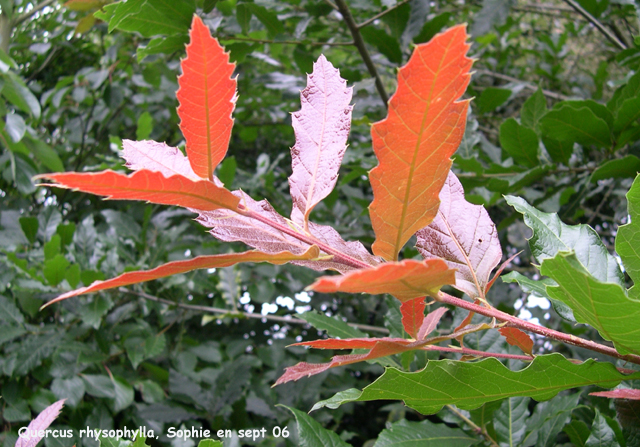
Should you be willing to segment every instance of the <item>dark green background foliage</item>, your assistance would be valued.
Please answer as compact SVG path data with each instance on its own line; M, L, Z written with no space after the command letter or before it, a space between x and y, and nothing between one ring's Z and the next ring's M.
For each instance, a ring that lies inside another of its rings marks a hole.
M384 296L314 295L308 304L301 293L317 274L294 266L251 265L180 275L120 290L71 299L39 312L39 306L61 292L134 269L150 268L168 261L244 248L214 241L187 211L135 202L109 202L90 195L34 187L31 177L39 173L67 170L124 169L119 154L122 139L150 139L183 146L176 110L177 77L192 13L200 15L237 64L239 98L229 156L217 173L228 187L241 188L257 200L266 197L282 214L289 215L288 176L293 135L290 113L299 109L299 94L314 60L323 52L354 88L354 117L349 146L336 190L312 213L315 222L333 224L347 240L373 241L367 207L372 198L366 174L375 164L368 126L386 115L384 104L344 22L330 1L302 0L186 0L176 3L180 14L165 11L169 0L129 0L126 4L73 0L65 7L58 1L0 0L0 35L7 37L0 46L0 387L4 447L14 446L18 430L55 399L68 399L55 428L116 428L145 426L164 434L169 426L236 430L289 425L290 439L225 440L225 445L392 445L400 439L431 439L435 435L451 437L437 446L487 443L468 423L480 424L499 445L639 445L637 410L619 402L620 418L612 400L587 396L589 389L565 393L543 404L522 397L487 404L477 410L453 412L447 408L427 418L396 402L360 402L305 414L317 402L347 388L364 388L384 371L379 364L356 364L271 389L284 367L301 361L326 362L332 353L284 347L298 340L317 338L328 323L308 313L304 316L316 326L284 323L273 318L311 309L352 322L385 328L402 337L397 304ZM628 219L625 195L640 167L640 59L639 16L631 0L578 0L578 4L593 16L590 22L561 0L539 2L522 0L436 1L354 0L347 2L357 23L373 20L360 31L387 93L394 92L396 68L408 60L413 44L424 42L446 26L468 22L476 71L466 96L473 97L465 137L453 164L471 202L485 204L498 227L505 256L523 250L511 266L521 286L497 280L489 299L500 310L533 317L550 327L600 341L597 331L561 318L566 310L541 307L526 298L535 293L523 276L535 276L522 215L505 203L504 194L519 195L544 212L557 212L565 223L593 225L611 251L617 227ZM494 330L466 337L467 347L515 353ZM585 360L594 353L536 338L536 352L558 351L568 357ZM386 362L410 370L422 368L428 358L410 352ZM46 446L97 446L93 439L48 439ZM241 312L260 312L264 303L277 303L269 319L246 318ZM467 312L453 311L444 316L443 331L458 325ZM161 439L149 443L191 447L197 442ZM410 243L402 254L406 258L418 256ZM209 308L223 309L227 314L210 314Z

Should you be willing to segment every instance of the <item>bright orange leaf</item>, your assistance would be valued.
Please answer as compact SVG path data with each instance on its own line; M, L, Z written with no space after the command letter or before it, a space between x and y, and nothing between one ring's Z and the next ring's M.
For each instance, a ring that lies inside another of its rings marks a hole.
M402 321L403 327L408 334L415 339L418 339L418 333L424 321L424 311L426 307L425 297L423 296L403 302L400 307L400 311L402 316Z
M383 263L371 269L354 270L340 276L329 276L321 277L308 288L317 292L328 293L338 292L380 294L387 293L391 294L403 302L425 295L434 296L444 284L455 284L455 270L449 269L445 261L438 259L428 259L423 261L409 260L404 260L400 262L393 262Z
M47 306L65 299L76 296L152 280L199 269L218 268L227 267L243 262L268 262L274 264L283 264L290 261L313 259L319 255L318 247L312 246L303 255L295 255L289 252L283 252L272 254L268 254L256 251L251 251L218 255L200 256L192 259L170 262L148 271L134 271L125 273L115 278L104 281L96 281L89 286L74 290L61 295L46 304Z
M428 43L416 47L410 61L398 72L398 89L389 102L388 117L372 126L373 147L380 164L369 173L374 195L374 199L369 208L376 239L372 247L375 254L389 260L396 260L399 252L410 237L433 220L439 208L439 193L445 181L452 162L450 158L458 148L465 130L468 100L459 101L469 82L472 62L466 55L469 48L465 26L460 24L435 37Z
M212 180L215 168L225 156L228 148L234 120L231 116L235 106L237 81L232 76L236 65L229 62L229 55L211 35L208 28L199 17L194 16L190 32L190 42L187 46L187 55L181 64L183 73L178 79L180 88L177 93L179 103L178 114L181 119L180 127L186 140L186 152L194 172L201 177Z
M141 170L129 175L108 170L95 173L82 173L74 172L46 174L34 177L38 179L47 178L57 183L43 185L75 190L105 196L109 199L134 200L141 200L159 204L174 205L202 210L212 210L223 208L236 210L240 200L229 191L208 181L193 181L183 176L177 175L166 178L162 173L145 170Z

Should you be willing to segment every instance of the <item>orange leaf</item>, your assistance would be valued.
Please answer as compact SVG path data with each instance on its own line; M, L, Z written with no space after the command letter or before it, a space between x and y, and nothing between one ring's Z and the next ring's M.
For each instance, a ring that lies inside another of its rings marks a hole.
M172 262L167 263L148 271L138 271L128 272L110 280L102 281L96 281L89 286L77 289L61 295L46 304L48 306L59 301L76 296L152 280L186 272L198 269L219 268L231 266L243 262L268 262L274 264L283 264L290 261L297 260L312 259L320 255L317 246L312 246L303 255L295 255L289 252L282 252L274 254L268 254L257 251L251 251L218 255L200 256L192 259Z
M403 302L400 307L402 318L402 323L405 330L413 339L418 339L418 333L424 320L424 311L426 307L425 301L425 297L423 296Z
M452 163L450 157L458 148L465 130L468 100L458 101L469 83L472 60L466 56L468 48L465 26L461 24L433 38L429 43L417 46L410 60L398 73L398 89L389 102L388 117L372 126L373 147L380 164L369 173L375 199L370 206L370 215L376 238L372 248L375 254L389 260L396 260L399 252L410 237L433 220L439 208L439 195Z
M392 342L404 346L414 343L411 340L399 338L384 337L382 338L364 338L342 339L336 339L330 338L297 343L290 345L291 346L307 346L318 349L372 349L379 341Z
M434 296L443 285L455 284L455 270L449 269L446 263L440 259L428 259L421 262L414 260L404 260L400 262L393 262L383 263L371 269L354 270L340 276L327 276L319 278L308 289L324 293L331 293L338 292L380 294L385 293L391 294L403 302L425 295Z
M194 172L202 178L213 180L214 170L226 154L234 121L231 115L235 106L237 81L231 78L236 65L229 62L229 55L211 35L208 28L199 17L194 16L190 32L190 41L186 49L187 56L181 63L183 74L178 78L179 88L177 96L179 102L178 113L181 119L180 127L186 140L186 152Z
M41 186L52 186L86 192L104 196L108 199L133 200L142 200L154 203L169 205L175 205L202 210L213 210L221 208L236 209L239 203L239 198L235 197L231 192L208 181L194 181L180 175L173 176L166 178L162 173L145 170L136 171L129 176L110 170L94 173L79 173L75 172L42 174L34 178L38 179L47 178L57 183L51 184L41 184Z
M525 333L519 329L510 327L503 327L498 330L506 339L507 343L510 345L519 347L521 350L527 354L532 355L532 351L534 343L530 336Z

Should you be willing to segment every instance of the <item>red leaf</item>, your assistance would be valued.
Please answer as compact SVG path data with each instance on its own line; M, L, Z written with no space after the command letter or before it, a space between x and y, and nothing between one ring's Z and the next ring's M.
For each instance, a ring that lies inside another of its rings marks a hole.
M196 221L211 229L210 233L218 239L229 242L240 241L263 252L272 253L283 251L289 251L298 254L307 250L309 245L290 235L261 221L226 210L218 210L209 212L201 212ZM309 222L309 233L320 241L324 242L355 258L372 265L378 264L378 259L371 255L360 242L345 242L333 227L316 224ZM256 201L242 191L233 192L245 207L257 213L281 226L306 235L303 229L293 224L278 213L273 208L266 200ZM321 261L297 261L296 264L304 265L315 270L320 270L332 269L343 272L350 271L351 267L328 260Z
M236 65L229 62L229 56L215 39L211 37L209 30L199 17L194 16L190 32L190 42L186 48L186 58L182 60L181 65L183 74L178 78L179 88L177 96L179 102L178 113L181 120L180 127L186 140L186 151L193 170L200 177L212 180L215 168L225 156L228 148L233 122L232 114L236 100L236 80L231 78Z
M337 69L321 55L314 65L313 72L307 76L307 86L301 93L301 110L292 114L292 122L297 142L291 149L293 171L289 181L293 205L291 217L293 221L307 228L309 215L313 208L333 190L345 150L350 127L352 106L349 105L352 95L352 89L346 86L346 81L341 78Z
M589 393L589 395L601 397L614 398L626 399L633 400L640 400L640 389L616 389L609 391L597 392Z
M380 164L369 173L375 198L370 206L371 221L376 235L373 253L388 260L395 260L400 250L413 234L430 223L436 215L439 204L438 194L442 188L451 165L451 155L456 151L464 134L468 101L458 101L469 83L472 60L466 56L469 46L466 42L467 36L464 25L458 25L436 36L428 44L418 45L409 61L398 73L398 89L389 102L388 117L372 126L373 147Z
M134 171L143 170L147 170L162 173L166 178L176 175L181 175L195 181L201 180L192 169L188 158L178 149L159 142L151 141L134 141L125 139L123 142L123 149L122 156L126 162L125 166Z
M426 307L425 301L425 297L423 296L406 301L401 304L400 309L402 317L402 323L405 330L411 337L417 340L418 338L418 333L424 320L424 311Z
M20 435L14 446L17 447L35 447L44 436L39 436L40 433L44 434L44 432L59 415L66 399L62 399L52 404L46 408L28 425L26 433Z
M510 257L502 263L494 274L491 280L487 283L485 293L487 293L490 289L494 283L495 281L501 274L505 267L506 268L520 253L521 255L522 251L516 253Z
M417 340L421 341L425 339L429 334L435 330L439 322L444 314L448 309L444 307L440 307L433 311L428 313L424 319L418 333Z
M448 268L445 262L439 259L429 259L421 262L413 260L404 260L400 262L393 262L383 263L371 269L355 270L340 276L321 277L308 288L323 293L331 293L338 292L380 294L388 293L393 295L402 302L424 295L434 296L443 285L455 283L455 271Z
M377 343L382 341L387 342L392 342L403 346L411 344L413 341L406 339L385 337L383 338L364 338L342 339L334 339L332 338L296 343L289 346L307 346L318 349L371 349L375 347Z
M46 304L46 306L65 299L76 296L152 280L199 269L218 268L227 267L243 262L268 262L274 264L283 264L292 260L309 259L317 257L319 253L318 248L314 246L301 255L295 255L286 251L274 254L268 254L256 251L218 255L200 256L192 259L172 262L167 263L148 271L138 271L128 272L110 280L102 281L96 281L89 286L77 289L61 295Z
M471 204L465 200L463 187L455 175L451 171L439 195L441 203L434 221L429 225L417 232L417 248L425 258L437 257L445 260L450 267L457 270L455 287L474 299L479 297L484 300L486 287L491 272L501 260L502 253L496 227L483 206Z
M521 350L527 354L532 355L532 351L534 343L530 336L529 336L518 328L507 327L503 327L498 330L506 339L507 343L512 346L518 346Z
M45 174L34 177L38 179L46 178L57 182L53 184L41 184L41 186L51 186L85 192L104 196L108 199L131 200L141 200L159 204L174 205L202 210L213 210L221 208L237 209L239 201L231 192L208 181L194 181L186 177L178 175L167 178L161 173L144 170L138 171L128 176L124 174L108 170L95 173L80 173L74 172Z
M415 348L406 346L396 342L382 341L378 341L370 352L365 354L355 354L338 356L334 356L330 363L318 364L311 364L304 362L299 363L291 367L285 368L285 373L276 381L275 385L297 380L304 377L309 377L327 370L334 367L361 362L361 361L370 360L395 354L407 351Z

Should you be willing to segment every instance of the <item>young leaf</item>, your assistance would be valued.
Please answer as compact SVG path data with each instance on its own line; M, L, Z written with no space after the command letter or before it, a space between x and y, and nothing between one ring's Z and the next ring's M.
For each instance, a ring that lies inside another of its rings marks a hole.
M110 280L102 281L96 281L89 286L74 290L61 295L46 304L46 306L65 299L76 296L152 280L199 269L219 268L231 266L241 262L269 262L275 264L282 264L295 260L312 259L318 256L319 252L317 247L313 246L300 256L284 251L279 253L271 254L254 251L217 255L201 256L188 260L176 261L167 263L148 271L138 271L128 272Z
M616 251L621 258L626 271L634 282L634 286L628 291L630 297L635 298L640 298L640 257L638 253L638 247L640 247L640 176L637 176L631 188L627 194L628 208L628 213L631 221L625 225L619 227L615 242Z
M420 296L434 296L443 285L455 283L455 270L449 269L445 261L438 259L428 259L421 262L413 260L404 260L400 262L394 262L384 263L370 269L355 270L339 276L325 276L318 279L308 288L317 292L328 293L340 292L377 294L388 293L393 295L400 301L404 302Z
M447 307L439 307L439 308L427 314L422 323L418 332L417 340L421 341L425 339L436 327L442 317L447 310Z
M65 398L52 404L43 410L35 419L31 421L27 428L27 432L19 437L14 447L35 447L44 436L39 436L40 433L44 434L44 432L58 416L64 404Z
M462 409L474 409L485 403L516 396L528 396L540 401L548 400L562 390L591 385L597 385L603 387L614 387L623 380L629 380L640 377L640 372L630 376L619 373L611 363L599 363L591 359L577 365L558 353L536 357L527 367L519 371L511 371L498 360L490 358L475 362L465 362L449 360L430 360L422 371L414 372L404 372L391 368L387 369L381 377L361 391L352 389L341 392L329 399L315 404L311 411L324 407L335 408L347 402L395 399L404 401L406 405L424 414L434 414L441 410L444 405L455 405Z
M401 338L385 337L380 338L362 338L340 339L322 339L292 344L291 346L306 346L318 349L372 349L380 342L387 342L397 344L401 346L407 346L414 342L410 340Z
M547 286L547 292L551 298L562 301L571 308L576 319L579 323L586 323L597 329L602 337L613 342L617 351L623 354L632 353L640 356L640 328L637 323L640 318L640 302L629 298L622 287L618 284L602 282L589 273L580 262L575 253L559 252L556 256L543 261L540 272L556 281L557 286Z
M464 199L464 190L456 175L450 172L440 194L440 206L433 223L417 232L417 248L425 258L437 257L445 260L449 267L457 270L455 287L473 298L480 297L484 299L487 285L491 271L496 267L503 255L495 226L483 206L471 204Z
M398 89L389 102L389 112L387 118L373 125L372 132L373 147L380 164L369 173L375 198L369 208L376 239L373 245L373 253L388 260L396 260L400 250L413 234L430 223L436 215L439 204L438 194L444 183L452 162L450 157L457 149L464 133L468 101L458 101L469 83L472 60L465 55L469 47L465 28L462 24L436 36L428 43L417 46L410 60L398 73Z
M80 173L74 172L45 174L34 177L38 179L47 178L57 183L51 184L41 184L41 186L51 186L85 192L104 196L108 199L127 200L142 200L152 203L181 206L201 210L215 210L221 208L236 210L240 200L229 191L209 181L194 181L181 175L177 175L167 178L161 173L147 170L141 170L128 175L108 170L94 173Z
M190 42L187 46L187 55L181 64L183 73L178 79L180 87L177 93L179 103L178 114L181 119L180 128L185 137L187 154L194 172L202 178L212 180L215 169L224 157L228 148L233 122L231 115L234 109L236 100L236 80L231 78L236 65L229 62L229 55L211 35L207 27L198 16L194 16L190 32Z
M588 393L589 395L609 398L614 398L636 400L640 400L640 389L624 389L620 388L609 391Z
M413 339L418 339L418 333L425 317L424 315L424 311L426 307L425 301L425 297L419 297L404 302L401 304L400 309L402 316L402 323L405 330Z
M302 229L297 227L278 213L273 208L266 200L256 201L242 191L236 191L232 194L238 197L243 206L262 219L256 219L227 210L220 210L201 212L196 220L204 226L211 229L210 233L215 237L224 241L239 241L266 253L276 253L282 251L289 251L295 254L300 254L309 249L309 245L294 236L298 234L303 235ZM317 239L349 255L370 265L378 264L378 259L371 255L360 242L345 242L332 227L319 225L309 222L309 233ZM354 268L327 259L319 261L299 261L304 265L316 270L333 269L344 273ZM276 224L280 229L266 223L267 220Z
M171 147L163 143L152 141L135 141L124 139L122 156L126 161L125 166L134 171L147 170L162 173L166 178L176 175L181 175L195 181L201 180L199 176L194 172L187 157L177 148Z
M506 339L507 343L510 345L519 347L521 350L527 354L532 355L532 350L534 343L530 336L529 336L521 330L517 328L507 327L503 327L498 330Z
M301 93L301 110L292 114L292 123L297 141L291 149L293 171L289 181L293 206L291 218L294 222L307 228L308 217L313 208L333 190L345 150L350 127L352 106L349 105L352 97L352 88L347 88L345 80L341 78L337 69L322 55L314 65L313 72L307 76L307 86Z

